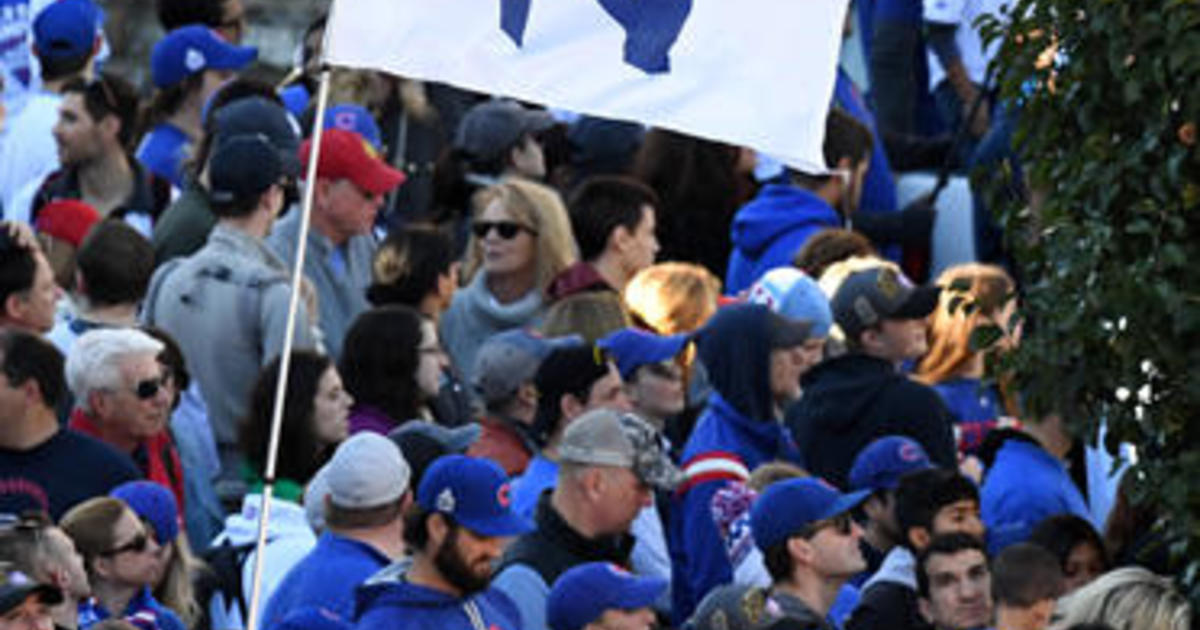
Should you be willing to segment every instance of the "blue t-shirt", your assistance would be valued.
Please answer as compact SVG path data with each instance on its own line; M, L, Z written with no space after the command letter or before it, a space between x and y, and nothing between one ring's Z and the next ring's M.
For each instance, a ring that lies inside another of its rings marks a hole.
M998 420L1004 413L997 390L993 387L983 385L979 379L971 378L959 378L932 385L933 389L937 392L956 419L956 428L958 448L961 453L974 453L981 445L988 432L997 426Z

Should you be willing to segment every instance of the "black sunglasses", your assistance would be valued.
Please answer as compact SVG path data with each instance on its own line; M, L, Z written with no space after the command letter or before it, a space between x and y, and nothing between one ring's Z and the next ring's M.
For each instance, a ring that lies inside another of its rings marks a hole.
M140 553L145 551L149 544L149 538L145 532L142 532L128 542L124 544L107 551L102 552L98 555L108 557L116 556L127 552Z
M812 523L799 532L797 535L806 539L810 539L823 530L827 528L833 528L840 536L847 536L851 534L854 522L852 517L849 512L844 512L833 517Z
M494 228L502 239L507 240L514 239L521 230L527 231L536 236L536 232L519 223L512 221L477 221L472 226L472 231L477 238L482 239L486 237Z
M164 375L157 378L139 381L132 389L132 393L140 400L147 400L156 396L161 388L168 384L172 380L170 375Z

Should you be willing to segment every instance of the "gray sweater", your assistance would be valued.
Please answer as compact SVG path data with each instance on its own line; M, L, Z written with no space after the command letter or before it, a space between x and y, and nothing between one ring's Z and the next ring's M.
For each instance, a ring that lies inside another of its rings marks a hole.
M466 383L472 382L476 353L485 340L496 333L515 328L535 326L539 324L544 311L541 291L536 289L510 304L500 304L486 287L484 271L480 270L468 285L456 293L450 307L442 316L440 324L441 342Z

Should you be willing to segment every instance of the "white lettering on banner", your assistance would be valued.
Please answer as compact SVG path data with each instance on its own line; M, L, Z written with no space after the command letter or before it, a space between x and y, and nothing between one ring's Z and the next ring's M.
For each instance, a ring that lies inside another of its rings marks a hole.
M832 95L847 0L485 0L335 0L326 60L337 66L375 69L418 79L440 81L487 93L503 95L597 116L636 121L759 150L810 172L823 170L822 146L825 118Z

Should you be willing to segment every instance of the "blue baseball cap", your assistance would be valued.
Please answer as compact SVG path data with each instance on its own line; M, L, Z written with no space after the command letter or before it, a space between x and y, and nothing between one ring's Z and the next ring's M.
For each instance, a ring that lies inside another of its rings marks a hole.
M35 16L32 27L34 43L39 57L50 59L81 57L89 54L94 50L98 36L98 24L100 20L100 9L90 0L60 0L50 4Z
M814 280L798 269L790 267L781 267L769 271L751 286L748 293L748 302L763 304L778 314L793 320L806 320L812 322L812 329L810 333L812 337L827 337L833 322L833 314L827 297Z
M916 441L904 436L886 436L875 440L861 450L855 459L848 475L849 487L854 490L878 491L896 489L901 477L910 472L927 469L934 467L922 446Z
M858 505L870 494L866 490L844 494L823 480L815 478L800 478L786 480L770 485L758 499L751 509L751 529L757 546L764 551L776 544L784 541L810 524L833 517L848 511Z
M362 105L342 103L331 106L326 113L323 129L342 129L357 133L373 145L377 151L382 151L382 137L381 132L372 114Z
M166 544L175 539L180 531L179 514L176 499L170 490L158 483L143 480L127 482L116 487L110 492L111 496L124 502L141 518L149 522L154 529L155 539L160 545Z
M667 582L660 578L637 576L614 564L602 562L592 562L576 566L563 573L554 583L546 601L546 621L551 630L578 630L599 619L607 609L634 610L651 606L666 590Z
M597 346L607 351L615 361L622 379L627 381L640 366L662 362L677 356L691 337L685 334L663 336L633 328L625 328L611 333L597 342Z
M239 70L255 60L258 54L257 48L250 46L241 46L228 43L218 33L203 25L196 24L182 27L170 32L153 47L151 58L151 74L154 85L159 88L166 88L179 83L189 76L209 69L222 70Z
M417 502L424 510L445 514L474 533L485 536L514 536L533 530L533 524L515 513L512 508L509 480L499 466L490 460L462 455L447 455L436 460L425 472L418 489Z

